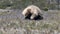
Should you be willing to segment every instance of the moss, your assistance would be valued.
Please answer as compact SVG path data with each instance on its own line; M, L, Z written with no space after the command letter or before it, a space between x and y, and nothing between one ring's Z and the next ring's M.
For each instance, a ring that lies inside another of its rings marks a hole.
M48 11L48 8L46 7L45 6L44 11Z

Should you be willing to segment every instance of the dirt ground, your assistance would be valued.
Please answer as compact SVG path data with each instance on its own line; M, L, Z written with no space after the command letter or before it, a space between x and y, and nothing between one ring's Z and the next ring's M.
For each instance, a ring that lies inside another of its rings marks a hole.
M60 10L53 10L43 11L42 9L43 19L41 20L30 20L26 19L28 20L24 19L24 16L21 14L22 10L16 9L10 10L4 9L0 9L0 34L60 34Z

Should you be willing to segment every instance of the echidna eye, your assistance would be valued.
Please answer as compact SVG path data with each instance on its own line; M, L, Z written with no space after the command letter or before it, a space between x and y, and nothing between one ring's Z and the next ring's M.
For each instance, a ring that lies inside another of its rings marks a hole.
M27 16L29 14L27 13L24 15Z
M27 16L27 14L24 15Z

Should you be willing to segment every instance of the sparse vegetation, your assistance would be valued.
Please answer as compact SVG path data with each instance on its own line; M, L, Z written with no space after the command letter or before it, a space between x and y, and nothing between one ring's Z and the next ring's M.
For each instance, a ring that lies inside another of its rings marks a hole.
M32 33L33 34L33 33L38 33L39 34L44 32L44 34L46 33L48 33L50 34L53 33L54 34L54 33L57 33L60 32L60 25L59 24L60 24L60 17L59 16L60 15L60 12L59 11L56 11L56 10L54 11L54 10L49 10L48 12L45 13L45 11L43 11L44 12L44 15L43 16L44 16L44 19L43 20L25 20L25 19L22 19L23 18L21 14L21 11L18 10L15 11L14 9L13 11L9 11L9 12L4 12L1 14L1 16L0 16L0 32L1 34L8 34L8 33L17 34L20 32L21 34L27 34L27 33L29 34L29 33ZM8 15L7 13L9 13ZM4 15L2 15L3 13ZM19 17L19 16L21 16ZM46 16L48 16L46 17ZM54 18L52 19L52 18ZM0 12L1 13L1 12ZM9 12L10 12L10 13ZM5 14L4 13L5 13ZM22 18L21 18L22 17ZM55 32L56 31L56 32Z
M60 12L59 6L60 4L58 0L58 2L54 0L55 1L51 0L46 0L48 1L44 0L0 0L0 9L3 9L1 10L0 11L0 34L60 34ZM22 10L19 9L24 9L26 6L31 5L32 4L36 5L42 9L46 10L41 12L43 12L43 20L28 20L27 18L27 20L23 18L22 13L21 15ZM59 10L48 10L51 9L57 9L58 7ZM10 10L6 7L12 7L9 9L13 9L11 10ZM7 9L6 10L6 8L7 8ZM46 12L45 13L45 11L46 11Z
M60 4L58 0L57 1L55 0L50 0L52 1L48 0L0 0L0 8L2 9L6 9L4 8L10 7L14 9L22 9L29 5L33 4L36 5L42 9L46 6L48 7L46 8L53 9L60 9L60 5L59 7ZM7 3L7 1L8 1L8 2Z

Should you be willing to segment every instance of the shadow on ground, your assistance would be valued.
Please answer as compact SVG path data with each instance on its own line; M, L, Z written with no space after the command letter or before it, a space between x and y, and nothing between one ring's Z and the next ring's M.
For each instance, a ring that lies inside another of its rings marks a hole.
M38 20L43 20L43 16L37 15L39 16L37 16L33 19L32 20ZM31 21L30 17L31 15L28 16L24 18L27 19L29 19L29 21L30 19Z

